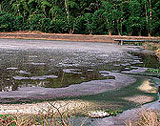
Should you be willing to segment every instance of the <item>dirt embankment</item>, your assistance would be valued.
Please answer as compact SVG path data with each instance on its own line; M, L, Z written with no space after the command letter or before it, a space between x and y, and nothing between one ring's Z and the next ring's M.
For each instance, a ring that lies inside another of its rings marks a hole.
M159 59L160 62L160 47L156 52L156 54Z
M160 43L145 43L143 46L144 49L151 50L155 51L155 53L157 56L160 62Z
M111 35L113 36L105 35L90 35L74 34L59 34L49 33L45 33L34 31L35 32L26 31L23 31L19 32L1 32L0 34L0 38L6 38L23 39L41 39L52 40L56 40L73 41L85 41L90 42L88 41L95 42L115 42L114 39L125 39L129 40L127 39L142 40L152 40L150 41L160 40L160 37L152 37L136 36L125 36Z

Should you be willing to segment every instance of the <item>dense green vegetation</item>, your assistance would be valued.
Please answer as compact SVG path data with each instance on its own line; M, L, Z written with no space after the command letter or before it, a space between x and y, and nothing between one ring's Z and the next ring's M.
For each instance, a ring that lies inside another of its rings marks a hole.
M72 33L77 34L75 33L86 34L108 34L131 35L149 35L159 36L160 34L159 28L160 28L160 0L2 0L0 3L0 31L3 32L9 31L30 30L36 30L44 32L59 33Z

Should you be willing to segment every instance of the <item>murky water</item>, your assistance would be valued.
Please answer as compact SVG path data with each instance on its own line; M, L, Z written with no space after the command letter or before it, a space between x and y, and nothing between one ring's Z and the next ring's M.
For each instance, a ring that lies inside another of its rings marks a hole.
M144 58L144 56L140 56L136 55L134 56L120 50L119 53L112 51L106 51L109 47L100 51L95 50L95 48L88 47L86 49L82 49L82 46L78 49L73 49L71 50L64 47L63 49L56 48L50 49L18 49L10 48L12 49L4 48L0 49L0 91L4 92L9 91L14 91L21 87L36 87L55 88L59 88L66 87L73 84L78 84L89 81L93 80L110 79L114 79L114 76L109 76L104 75L103 71L108 71L121 73L119 72L123 71L127 71L133 69L137 69L131 66L137 65L142 65L148 68L148 63L151 59L150 67L155 67L158 65L152 62L157 62L153 56L149 58ZM17 41L22 41L21 39ZM112 44L108 46L113 46ZM93 50L87 49L89 48ZM103 47L103 42L102 45ZM87 45L88 46L88 42Z
M5 91L17 90L18 87L36 87L57 88L66 87L72 84L77 84L88 81L92 80L107 79L115 79L111 76L103 76L103 72L99 71L108 71L119 72L123 70L129 70L128 66L130 66L135 62L134 64L141 63L138 57L132 57L128 55L125 59L122 58L118 61L105 62L105 57L100 57L94 54L88 54L87 52L83 52L73 54L69 52L69 53L52 50L0 50L0 76L1 80L0 90ZM117 57L115 56L113 59Z
M134 60L129 58L125 60L121 58L121 61L113 61L109 63L105 63L105 56L100 57L95 54L90 54L86 52L77 52L73 54L69 52L61 52L53 50L0 50L0 91L6 91L17 90L18 87L36 87L57 88L66 87L72 84L76 84L87 81L94 80L103 79L107 78L102 75L99 71L102 70L121 71L125 65L126 66L131 65L128 63L126 63L128 59L131 59L128 61L130 61ZM107 77L112 79L115 77ZM112 57L115 58L116 60L116 57Z

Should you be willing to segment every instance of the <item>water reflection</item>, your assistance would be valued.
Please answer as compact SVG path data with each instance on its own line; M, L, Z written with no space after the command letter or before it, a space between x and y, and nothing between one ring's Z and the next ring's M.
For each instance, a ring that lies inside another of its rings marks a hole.
M104 77L104 73L106 71L119 72L124 71L128 71L132 69L137 69L131 66L136 64L140 64L144 65L148 67L148 58L144 58L143 56L138 55L132 56L127 54L125 57L118 58L116 54L111 56L103 54L98 55L93 53L91 54L84 52L73 52L75 53L69 52L61 52L57 50L0 50L0 91L14 91L18 89L18 87L36 87L57 88L66 87L72 84L77 84L88 81L92 80L109 79L114 79L114 77L106 76L106 72ZM154 61L151 56L149 59L153 63Z

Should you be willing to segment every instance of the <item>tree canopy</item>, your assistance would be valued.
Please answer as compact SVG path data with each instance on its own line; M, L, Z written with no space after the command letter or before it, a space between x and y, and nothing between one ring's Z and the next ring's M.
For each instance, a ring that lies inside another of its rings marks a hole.
M63 33L84 34L106 34L113 35L111 34L118 35L131 35L160 36L160 0L0 0L0 32L6 32L24 30L32 30L30 31L36 30L44 32L57 33Z

